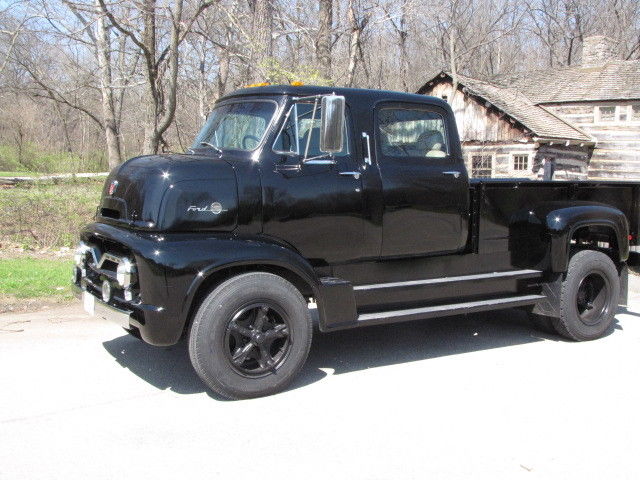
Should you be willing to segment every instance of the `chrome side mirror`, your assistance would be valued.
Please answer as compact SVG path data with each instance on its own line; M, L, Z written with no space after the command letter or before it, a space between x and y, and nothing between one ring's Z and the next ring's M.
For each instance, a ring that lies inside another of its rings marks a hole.
M345 104L345 97L336 95L327 95L322 97L321 108L320 151L326 153L337 153L343 150L344 140Z

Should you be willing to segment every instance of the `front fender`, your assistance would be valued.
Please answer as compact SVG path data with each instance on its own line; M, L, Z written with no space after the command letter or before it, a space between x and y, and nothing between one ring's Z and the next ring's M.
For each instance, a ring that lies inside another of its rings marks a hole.
M628 239L629 229L628 222L625 216L619 209L603 204L591 202L566 201L568 202L550 202L540 205L529 212L530 221L541 226L544 232L549 237L551 268L553 272L564 272L568 269L570 242L577 229L587 226L594 226L605 227L613 232L617 242L618 250L617 254L619 261L623 262L627 260L629 253L629 246Z
M195 234L186 239L182 234L176 238L167 238L167 242L163 245L163 252L168 260L165 264L168 289L174 300L179 306L177 310L181 330L187 320L192 305L201 287L220 271L237 267L265 265L287 270L308 284L317 296L319 289L319 280L311 264L291 248L263 236L242 237L234 235L209 235Z

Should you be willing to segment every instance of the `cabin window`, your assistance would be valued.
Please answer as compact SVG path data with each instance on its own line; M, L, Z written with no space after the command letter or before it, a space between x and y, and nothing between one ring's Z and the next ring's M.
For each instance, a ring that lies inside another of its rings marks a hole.
M378 130L382 154L391 157L445 158L448 154L447 139L444 117L440 114L430 110L406 107L381 108L378 115Z
M477 178L491 178L493 171L493 155L471 155L471 171L472 177Z
M524 154L513 155L513 171L529 171L529 155Z
M614 122L616 119L616 106L598 106L599 114L599 122Z
M630 108L632 109L631 116L631 120L634 121L640 121L640 104L635 104Z

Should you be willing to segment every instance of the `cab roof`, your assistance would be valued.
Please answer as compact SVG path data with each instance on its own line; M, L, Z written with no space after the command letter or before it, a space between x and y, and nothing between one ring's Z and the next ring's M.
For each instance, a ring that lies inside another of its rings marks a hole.
M440 98L423 95L392 91L352 88L319 86L307 85L298 86L285 84L283 85L274 85L251 87L240 89L230 93L219 99L218 102L233 98L247 96L281 96L283 95L301 97L331 94L342 95L348 100L358 100L373 103L384 100L389 101L409 102L416 103L424 103L434 105L447 106L446 102Z

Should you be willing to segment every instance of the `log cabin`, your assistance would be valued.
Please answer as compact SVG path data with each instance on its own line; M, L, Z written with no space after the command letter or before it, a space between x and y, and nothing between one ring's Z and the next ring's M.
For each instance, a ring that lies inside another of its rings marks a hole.
M593 36L584 39L581 65L495 76L488 79L479 79L443 71L429 80L417 92L447 99L454 110L469 172L472 177L507 177L569 179L627 179L640 180L640 60L618 60L615 41L603 36Z

